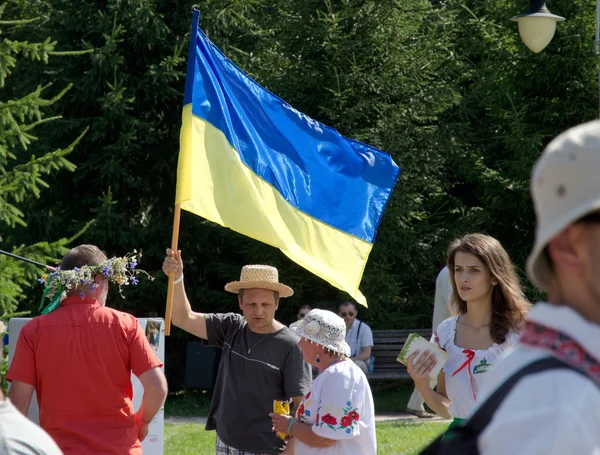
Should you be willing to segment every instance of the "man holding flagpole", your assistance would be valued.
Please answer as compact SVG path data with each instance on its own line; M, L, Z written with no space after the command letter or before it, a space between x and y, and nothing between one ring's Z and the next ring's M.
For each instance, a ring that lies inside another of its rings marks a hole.
M238 303L244 316L232 314L216 315L193 312L183 287L183 267L177 245L180 215L182 209L279 249L292 260L337 288L345 291L361 305L368 305L359 287L382 217L400 172L391 156L374 147L343 136L334 129L307 116L261 86L244 73L213 44L199 27L200 11L194 10L189 51L178 162L172 245L163 264L163 271L169 276L164 334L168 334L172 314L174 325L224 348L207 428L217 430L217 454L276 453L285 445L272 431L268 416L273 410L273 400L292 397L297 403L310 384L310 369L303 361L294 335L274 318L280 298L292 295L292 290L278 281L277 269L266 266L244 266L239 282L227 284L226 290L238 294Z
M345 291L361 305L367 304L359 286L382 217L400 172L390 155L369 145L344 137L334 129L307 116L261 86L244 73L213 44L199 27L199 10L194 10L189 51L181 129L173 228L172 249L177 252L180 211L184 210L279 249L293 261L338 288ZM169 335L174 277L169 276L164 334Z
M272 423L269 415L273 410L273 401L293 399L293 411L311 386L312 374L309 365L304 362L296 337L288 327L274 319L279 303L279 299L291 296L294 292L291 288L279 282L277 269L266 265L250 265L243 267L239 281L229 282L224 290L238 295L238 303L243 316L237 313L215 314L193 312L184 287L183 265L180 251L176 254L169 248L163 264L163 272L174 277L173 306L172 320L175 325L204 340L207 345L221 347L222 353L215 388L206 426L206 430L216 430L217 438L216 455L279 454L286 445L272 430Z

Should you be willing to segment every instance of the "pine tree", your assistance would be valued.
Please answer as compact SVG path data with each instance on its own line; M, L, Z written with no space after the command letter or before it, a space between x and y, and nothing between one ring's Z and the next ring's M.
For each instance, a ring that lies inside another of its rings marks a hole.
M36 62L47 63L49 57L60 53L55 51L56 43L49 38L36 42L30 42L22 38L26 32L31 37L31 29L39 22L40 18L23 18L19 3L5 3L0 6L0 226L0 244L4 250L45 263L55 262L66 251L66 245L72 240L64 238L52 241L43 238L32 244L15 244L16 234L26 226L26 215L22 209L29 199L39 198L42 191L49 186L48 177L61 170L74 171L75 167L67 158L85 132L67 146L37 156L31 153L32 145L43 139L34 134L35 128L60 119L58 115L47 116L46 110L63 97L71 87L70 83L53 96L47 96L51 83L37 86L33 91L23 93L15 87L13 80L18 80L19 75L37 68ZM25 288L33 286L44 271L38 267L24 263L4 255L0 255L0 318L5 318L15 311ZM52 217L51 208L45 216Z

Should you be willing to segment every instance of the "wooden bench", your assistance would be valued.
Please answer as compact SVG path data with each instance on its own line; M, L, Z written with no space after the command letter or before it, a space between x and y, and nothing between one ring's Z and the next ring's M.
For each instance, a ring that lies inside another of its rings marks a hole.
M375 358L375 365L373 373L369 373L367 376L370 381L400 381L407 382L411 380L404 365L396 361L396 359L404 344L409 334L416 332L428 340L431 338L432 329L409 329L407 330L373 330L374 345L372 349L372 353Z

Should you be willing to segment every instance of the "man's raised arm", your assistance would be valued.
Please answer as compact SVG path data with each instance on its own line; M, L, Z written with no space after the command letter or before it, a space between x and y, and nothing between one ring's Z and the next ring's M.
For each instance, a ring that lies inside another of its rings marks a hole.
M181 258L181 251L175 252L171 249L167 249L167 256L163 263L163 272L168 275L172 273L174 277L174 284L172 308L172 320L174 325L200 338L204 339L208 339L205 317L203 313L193 312L186 294L183 279L183 264Z

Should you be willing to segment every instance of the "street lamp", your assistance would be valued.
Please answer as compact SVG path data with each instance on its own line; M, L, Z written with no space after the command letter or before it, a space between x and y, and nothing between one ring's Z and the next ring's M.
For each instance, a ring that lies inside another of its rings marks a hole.
M521 38L526 46L534 53L538 53L548 45L554 36L557 22L566 20L565 18L551 13L547 8L544 0L530 0L529 8L522 14L512 17L511 20L518 22L518 28Z
M544 0L530 0L530 4L527 11L517 16L512 17L511 20L518 22L518 29L524 44L536 54L545 48L553 38L556 27L556 22L565 21L564 17L558 16L551 13L547 8ZM600 0L596 0L596 10L595 53L596 57L600 55ZM599 118L600 116L600 71L598 77L598 82Z

